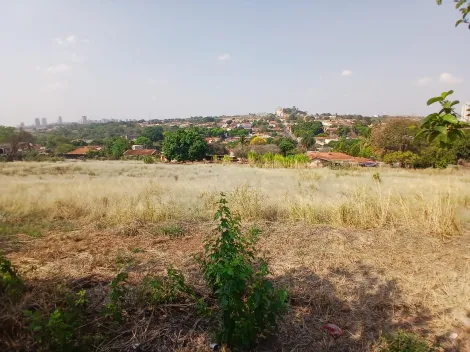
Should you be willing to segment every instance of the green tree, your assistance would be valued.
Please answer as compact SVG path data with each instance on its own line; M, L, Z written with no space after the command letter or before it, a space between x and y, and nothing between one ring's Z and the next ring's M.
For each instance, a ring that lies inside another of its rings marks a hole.
M460 102L456 100L452 101L446 99L449 95L454 94L452 90L447 92L443 92L440 96L429 99L427 105L429 106L437 102L441 105L441 110L437 113L433 113L427 116L422 123L417 137L421 135L425 137L429 143L430 142L437 140L442 148L450 148L456 140L466 137L465 136L462 130L462 125L458 120L457 115L453 107Z
M189 129L180 129L176 131L167 133L164 140L162 149L163 153L168 160L188 161L201 160L205 156L208 150L208 146L203 137L197 130L191 128Z
M302 147L308 150L315 146L316 141L313 135L307 135L303 137L302 136L301 143Z
M284 156L285 156L290 153L295 149L296 145L296 144L292 139L286 138L281 138L278 143L278 145L282 152Z
M55 149L58 145L63 144L70 144L70 139L64 136L60 135L51 135L47 137L46 147L49 149Z
M149 127L145 127L141 135L143 137L145 137L149 139L153 142L157 142L163 140L164 138L163 131L163 127L159 126L153 126Z
M112 142L110 146L109 152L112 157L116 159L119 159L124 153L128 148L128 142L125 138L121 137L116 137Z
M351 128L350 127L345 125L342 125L337 128L337 132L338 136L343 137L347 137L350 132L351 132Z
M308 122L302 122L298 123L293 126L292 125L292 130L295 136L300 137L306 136L307 135L311 135L316 136L319 134L324 132L323 124L319 121L312 121Z
M401 118L389 118L374 126L371 132L371 142L374 147L383 154L395 151L405 151L413 149L413 140L417 133L418 124L416 120Z
M151 139L147 137L143 136L137 138L136 143L138 145L142 145L145 147L143 148L148 148L152 147L152 143L153 144Z
M410 167L414 165L419 159L418 155L409 151L404 152L400 151L396 151L385 155L382 160L387 163L399 163L401 168L406 167Z
M20 147L21 143L34 143L34 137L30 133L20 129L19 130L13 127L0 126L0 143L5 143L10 145L10 151L8 155L8 160L13 160L13 157L17 155L19 147Z
M71 144L59 144L55 149L55 153L58 154L58 155L67 153L76 149L77 147Z

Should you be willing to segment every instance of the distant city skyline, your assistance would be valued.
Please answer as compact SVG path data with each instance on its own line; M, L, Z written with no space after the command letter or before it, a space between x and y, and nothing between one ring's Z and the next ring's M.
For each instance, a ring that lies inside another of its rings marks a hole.
M455 91L453 98L465 102L470 100L470 67L461 59L470 56L470 31L464 27L453 27L459 16L452 1L439 6L429 0L391 2L367 0L356 2L346 0L332 1L300 1L261 0L254 2L215 2L211 1L145 2L30 0L0 2L0 31L2 76L0 88L0 125L30 124L37 117L46 117L50 123L62 115L64 122L78 122L85 114L89 120L113 117L119 119L130 117L137 119L244 114L252 112L272 111L278 106L297 106L310 112L331 112L370 115L426 115L436 108L425 106L428 99L450 89Z

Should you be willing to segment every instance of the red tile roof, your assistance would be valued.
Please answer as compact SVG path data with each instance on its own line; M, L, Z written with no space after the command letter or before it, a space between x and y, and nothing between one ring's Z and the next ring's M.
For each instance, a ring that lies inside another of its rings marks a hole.
M90 151L98 151L102 149L102 147L98 146L84 146L86 147L81 147L68 153L65 154L68 155L85 155Z
M344 153L336 152L311 152L306 155L308 155L310 159L319 159L327 161L338 161L359 162L367 162L371 161L370 159L359 157L355 157L348 155Z
M127 150L124 154L124 156L137 156L148 155L152 155L156 153L156 150L154 149L141 149L137 150Z

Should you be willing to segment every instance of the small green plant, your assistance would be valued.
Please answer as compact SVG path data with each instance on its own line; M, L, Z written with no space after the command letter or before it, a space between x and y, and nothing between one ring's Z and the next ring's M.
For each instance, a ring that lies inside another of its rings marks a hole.
M376 172L377 173L372 174L372 179L375 181L380 183L382 181L381 178L380 173Z
M148 155L143 158L143 162L146 164L153 164L154 162L154 158L151 156Z
M20 277L15 267L11 264L12 263L0 254L0 294L5 293L8 297L12 298L16 298L21 295L25 287L23 280Z
M380 339L377 350L379 352L432 352L437 351L437 349L429 345L424 339L417 335L403 331L399 331L392 335L385 336Z
M253 228L247 236L243 236L240 230L240 219L232 216L223 193L215 219L219 221L218 229L220 236L206 242L204 254L200 261L207 282L218 302L218 312L220 319L220 328L218 334L219 342L227 344L234 349L250 349L255 345L259 337L270 332L276 327L278 319L286 307L287 291L275 289L270 281L266 278L269 273L266 261L255 257L256 252L255 245L260 232L257 228Z
M39 344L39 350L75 351L79 350L78 345L80 344L79 337L79 328L82 324L84 313L84 308L87 302L84 289L77 293L67 296L65 308L57 308L49 315L44 315L38 310L34 311L26 310L24 314L29 324L29 328L34 334L35 338Z
M184 294L185 294L195 299L195 293L190 287L185 284L185 280L183 274L178 270L170 266L167 271L167 277L145 277L140 286L139 291L141 298L145 301L154 304L172 303L179 299Z
M171 238L175 238L179 237L183 235L183 228L178 224L174 224L163 227L162 230L163 234L168 236Z
M123 318L123 314L122 314L124 302L125 295L127 290L124 285L125 281L129 275L124 272L120 272L111 282L111 288L110 292L108 296L109 302L107 303L103 312L104 317L111 318L117 322L122 322Z

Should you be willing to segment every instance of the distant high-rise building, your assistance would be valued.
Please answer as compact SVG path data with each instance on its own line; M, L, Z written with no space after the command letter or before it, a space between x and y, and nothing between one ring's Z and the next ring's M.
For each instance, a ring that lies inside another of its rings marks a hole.
M20 125L21 128L24 128L25 127L25 123L23 122L21 122Z
M35 118L35 126L38 127L40 126L40 119L39 118Z
M41 124L43 125L47 125L47 119L46 118L42 118L41 120Z
M470 103L467 103L462 105L462 112L461 117L462 121L469 123L470 121Z
M82 118L81 119L83 124L86 124L87 122L87 116L82 116Z
M62 118L63 117L59 116L58 117L57 123L60 125L61 125L63 121L62 122Z

